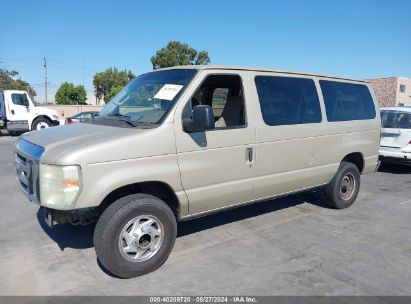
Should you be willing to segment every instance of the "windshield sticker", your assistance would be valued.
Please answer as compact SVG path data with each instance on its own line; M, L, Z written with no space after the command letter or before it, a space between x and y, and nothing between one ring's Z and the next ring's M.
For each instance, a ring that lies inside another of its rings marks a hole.
M154 97L156 99L168 100L171 101L179 92L183 87L183 85L165 84L157 93Z

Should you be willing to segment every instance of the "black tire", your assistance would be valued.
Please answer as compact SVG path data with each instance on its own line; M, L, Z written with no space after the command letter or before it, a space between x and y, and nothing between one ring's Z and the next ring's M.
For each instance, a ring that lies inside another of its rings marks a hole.
M353 164L353 163L342 161L336 174L329 184L325 187L324 191L327 198L327 204L331 207L337 209L342 209L347 208L353 204L358 194L360 187L360 173L356 165ZM353 181L353 186L351 191L347 191L351 188L344 186L347 184L347 180ZM344 178L344 184L342 184Z
M145 194L133 194L122 198L116 201L105 210L99 219L96 226L94 234L94 244L96 253L99 260L106 269L116 276L123 278L130 278L142 275L153 271L161 266L167 259L174 245L177 233L177 224L175 216L169 206L163 201L153 196ZM162 238L162 242L156 252L149 259L142 261L131 261L125 257L120 245L120 234L122 234L126 225L135 218L142 215L156 217L164 229L164 234Z
M32 124L32 130L37 130L38 125L43 124L47 124L47 125L46 129L47 128L52 126L51 122L48 119L44 118L38 118L34 120Z

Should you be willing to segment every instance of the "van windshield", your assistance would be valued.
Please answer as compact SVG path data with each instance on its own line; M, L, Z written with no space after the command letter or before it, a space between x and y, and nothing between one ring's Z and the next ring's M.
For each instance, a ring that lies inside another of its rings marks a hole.
M177 69L173 70L159 71L144 74L139 76L125 87L116 95L112 99L100 112L94 121L100 124L104 121L110 120L109 125L113 123L127 125L132 127L145 126L155 126L160 124L181 94L187 85L193 78L197 70L193 69Z
M381 111L381 119L382 127L385 128L390 128L407 129L411 129L411 113L400 112L396 111Z

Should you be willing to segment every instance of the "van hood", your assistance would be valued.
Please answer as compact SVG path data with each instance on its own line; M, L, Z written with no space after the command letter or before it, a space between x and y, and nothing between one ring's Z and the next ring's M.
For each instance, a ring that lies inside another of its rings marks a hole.
M40 162L51 164L62 164L60 165L71 164L90 163L102 161L108 161L130 156L125 153L121 153L121 145L126 143L128 138L133 137L141 133L148 133L155 129L149 129L125 128L84 123L77 123L73 124L48 128L42 130L29 132L22 135L22 139L44 148L44 153ZM107 146L113 147L117 147L120 153L106 153ZM108 141L111 144L107 145Z

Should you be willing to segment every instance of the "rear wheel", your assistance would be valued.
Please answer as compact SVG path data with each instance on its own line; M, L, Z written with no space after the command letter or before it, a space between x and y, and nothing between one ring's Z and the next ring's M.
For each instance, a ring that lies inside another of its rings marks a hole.
M96 226L94 236L94 243L97 256L101 263L113 274L119 277L128 278L139 276L145 274L154 270L161 266L167 259L174 245L177 232L177 225L175 217L172 211L165 202L153 196L144 194L137 194L124 197L116 201L104 211Z
M48 119L44 118L38 118L34 120L32 124L32 130L41 130L47 128L49 128L51 126L51 122Z
M328 199L327 203L328 203L330 207L338 209L343 209L351 206L354 202L358 194L360 187L360 173L356 165L349 162L342 162L336 174L329 184L325 188L325 194Z

